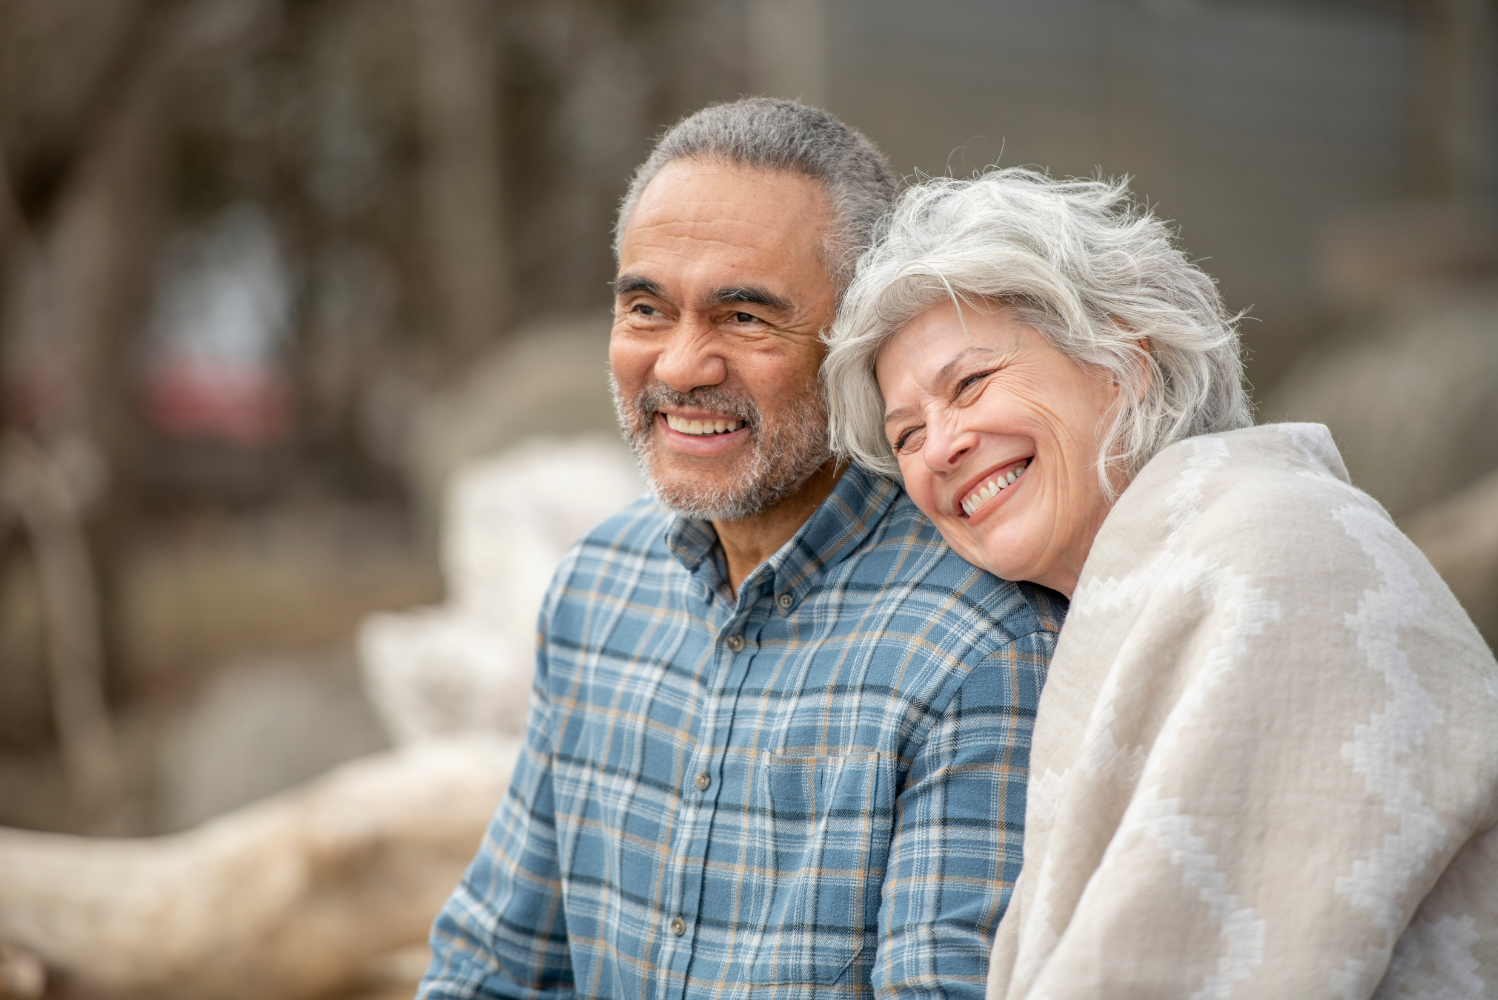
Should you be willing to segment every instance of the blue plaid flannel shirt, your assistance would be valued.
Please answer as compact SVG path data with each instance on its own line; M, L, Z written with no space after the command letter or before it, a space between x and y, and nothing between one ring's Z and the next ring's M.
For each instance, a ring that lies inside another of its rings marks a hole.
M644 499L594 529L567 556L544 603L527 741L513 778L476 857L432 928L433 961L418 996L427 1000L480 997L732 998L747 997L982 996L991 939L1020 867L1028 751L1035 708L1065 609L1065 599L1046 589L998 580L957 557L895 483L852 467L795 537L731 593L711 524L671 517Z

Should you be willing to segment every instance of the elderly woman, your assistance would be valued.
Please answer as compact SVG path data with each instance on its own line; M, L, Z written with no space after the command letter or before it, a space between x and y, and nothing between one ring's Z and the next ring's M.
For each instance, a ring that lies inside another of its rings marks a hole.
M1023 871L993 949L990 997L1233 998L1494 996L1498 990L1498 669L1484 642L1431 566L1374 501L1352 486L1327 429L1318 425L1252 425L1241 381L1238 336L1211 279L1189 261L1161 222L1132 202L1123 183L1056 179L1008 168L969 181L935 180L906 191L857 273L832 334L825 368L836 446L850 459L898 477L955 550L992 574L1058 589L1072 601L1040 703L1032 750Z

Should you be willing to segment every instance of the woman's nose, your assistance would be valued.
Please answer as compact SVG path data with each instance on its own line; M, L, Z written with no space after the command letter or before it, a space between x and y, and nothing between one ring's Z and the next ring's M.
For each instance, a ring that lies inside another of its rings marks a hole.
M928 429L924 458L929 469L934 472L948 472L977 444L977 433L960 428L941 427L936 421Z

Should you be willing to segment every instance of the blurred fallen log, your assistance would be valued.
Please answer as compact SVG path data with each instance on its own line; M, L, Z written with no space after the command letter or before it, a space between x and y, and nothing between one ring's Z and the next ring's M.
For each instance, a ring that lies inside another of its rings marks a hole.
M585 435L570 439L534 438L501 454L468 463L446 483L442 559L447 595L442 606L369 616L360 629L359 650L366 691L396 743L473 730L522 735L535 665L536 623L543 597L563 556L580 535L642 494L643 486L633 459L617 438Z
M576 537L638 495L642 486L632 460L617 440L537 440L467 467L450 485L443 550L448 597L442 607L371 617L360 634L365 688L401 749L345 764L304 787L219 817L185 833L137 840L86 838L0 829L0 942L38 959L82 995L175 1000L305 1000L378 985L382 996L414 983L431 921L474 853L490 815L507 788L519 743L534 665L535 617L557 563Z
M0 1000L36 1000L43 995L46 985L45 969L39 958L32 953L14 945L0 942Z
M1407 520L1403 526L1439 572L1491 646L1498 648L1498 471L1494 471L1465 489L1422 510Z
M37 956L62 980L87 995L194 1000L299 1000L357 987L411 945L424 941L431 921L476 849L488 818L507 787L519 742L471 734L454 740L429 741L345 764L305 787L219 818L185 834L130 840L0 830L0 940Z

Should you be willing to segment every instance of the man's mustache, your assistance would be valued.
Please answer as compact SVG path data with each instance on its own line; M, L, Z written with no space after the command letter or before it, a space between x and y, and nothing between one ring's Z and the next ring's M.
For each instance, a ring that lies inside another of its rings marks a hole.
M643 388L635 395L634 407L638 416L657 413L666 407L702 409L743 420L753 435L762 418L758 407L750 397L715 387L702 387L686 392L677 391L658 381Z

